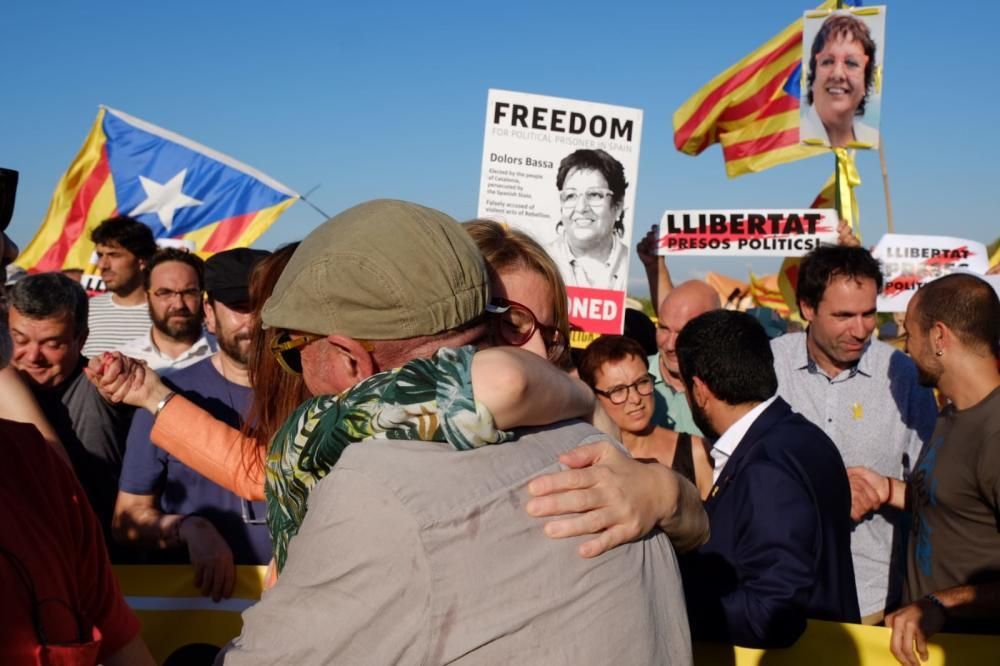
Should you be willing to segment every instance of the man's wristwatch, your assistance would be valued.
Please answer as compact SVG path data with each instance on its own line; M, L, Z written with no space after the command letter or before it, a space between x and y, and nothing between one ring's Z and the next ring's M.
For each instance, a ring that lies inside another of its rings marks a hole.
M924 598L931 602L935 606L941 611L943 615L947 618L949 614L947 606L933 593L929 593L924 596Z

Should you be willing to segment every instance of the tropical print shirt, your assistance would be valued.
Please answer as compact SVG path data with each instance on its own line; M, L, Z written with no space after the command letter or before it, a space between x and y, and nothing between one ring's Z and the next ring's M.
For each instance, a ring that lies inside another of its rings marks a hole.
M345 448L352 443L381 439L397 439L447 442L460 451L508 441L513 434L496 428L491 413L472 396L471 366L475 348L467 346L457 349L440 349L431 359L416 359L399 368L374 375L340 395L326 395L312 398L299 407L275 435L267 458L265 492L268 520L278 572L285 564L289 540L297 533L306 513L309 494L318 481L331 471Z

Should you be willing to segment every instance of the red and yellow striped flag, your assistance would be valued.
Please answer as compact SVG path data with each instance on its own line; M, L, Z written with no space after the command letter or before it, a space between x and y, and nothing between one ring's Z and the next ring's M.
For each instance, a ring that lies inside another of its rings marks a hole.
M675 145L679 151L696 156L717 141L722 144L727 173L731 177L763 170L776 165L830 152L828 148L800 145L799 140L799 80L801 71L803 19L799 18L762 46L717 76L676 110L673 119ZM836 7L836 0L826 0L817 9L831 9Z
M769 308L776 311L782 318L787 319L792 313L778 285L778 278L776 274L759 277L750 272L750 293L755 303L759 306Z

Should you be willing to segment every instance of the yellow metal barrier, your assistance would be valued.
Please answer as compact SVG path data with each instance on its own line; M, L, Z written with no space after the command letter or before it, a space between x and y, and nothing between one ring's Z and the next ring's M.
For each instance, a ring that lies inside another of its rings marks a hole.
M810 620L806 632L790 649L758 650L696 642L694 652L695 666L899 666L889 650L891 631L884 627L875 627ZM977 636L940 634L933 637L929 649L929 660L925 666L983 666L1000 664L1000 636Z
M193 583L193 569L187 565L114 566L123 593L142 621L142 635L158 663L162 663L179 649L196 644L223 645L241 632L241 611L254 603L262 593L266 567L237 566L237 580L233 597L217 604L202 596ZM777 650L756 650L704 643L694 643L695 666L889 666L898 664L889 651L890 631L885 628L810 621L806 632L792 648ZM927 666L957 666L1000 665L1000 636L970 636L941 634L934 637Z
M262 593L266 566L237 566L237 577L232 598L215 603L203 595L193 582L193 568L189 565L118 565L113 567L119 581L123 595L142 621L142 635L157 663L161 664L180 649L186 646L205 644L221 647L240 633L242 625L241 612L257 601Z

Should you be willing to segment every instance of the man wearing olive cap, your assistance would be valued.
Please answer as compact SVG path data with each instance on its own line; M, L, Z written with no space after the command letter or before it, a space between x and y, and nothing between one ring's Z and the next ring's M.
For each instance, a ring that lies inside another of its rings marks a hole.
M592 559L577 557L578 540L550 540L522 507L528 498L523 486L538 473L556 469L559 454L602 436L590 426L579 422L488 438L498 429L471 392L471 360L486 328L482 315L490 295L483 257L461 227L443 213L405 202L380 200L361 204L327 221L300 244L262 312L263 325L282 331L274 350L281 364L300 370L314 398L306 402L274 438L268 460L269 521L273 526L297 521L276 586L244 614L244 630L225 657L225 664L318 663L519 663L524 664L691 663L691 649L676 561L666 536L659 534ZM429 382L449 442L384 438L336 448L339 459L322 480L309 487L280 476L290 452L297 452L294 476L308 476L324 463L309 453L329 450L331 420L348 396L370 390L372 400L412 406L407 392L420 393ZM381 378L409 373L410 382L396 381L390 397ZM464 451L451 440L468 443Z

